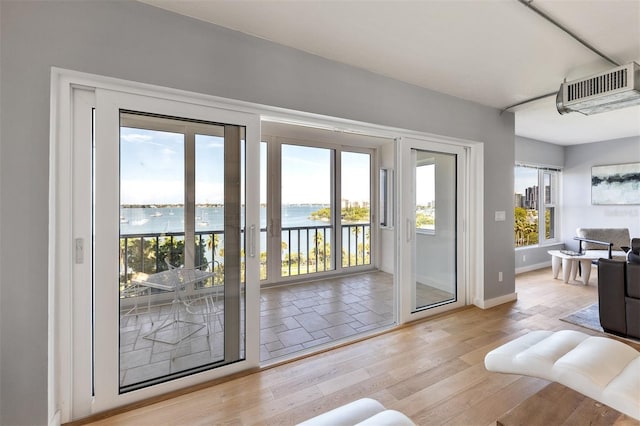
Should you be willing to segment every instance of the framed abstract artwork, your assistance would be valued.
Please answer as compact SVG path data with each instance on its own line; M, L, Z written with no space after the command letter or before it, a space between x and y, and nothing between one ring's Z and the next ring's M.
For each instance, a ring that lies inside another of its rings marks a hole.
M631 205L640 204L640 163L630 163L626 164L593 166L591 176L591 196L593 205Z

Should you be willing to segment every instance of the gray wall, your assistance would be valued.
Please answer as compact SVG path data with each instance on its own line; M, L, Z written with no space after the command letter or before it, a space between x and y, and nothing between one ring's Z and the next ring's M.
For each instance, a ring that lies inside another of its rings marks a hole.
M533 139L515 136L515 161L531 165L557 167L562 168L565 162L565 147ZM547 251L564 248L564 243L555 245L520 248L515 249L515 268L517 273L523 272L545 266L550 265L550 258Z
M632 237L640 237L640 205L615 206L591 205L591 166L640 162L640 137L625 138L601 142L569 146L565 150L565 167L563 171L562 230L562 237L569 248L577 249L577 243L572 240L578 227L590 227L629 228Z
M494 109L419 88L199 21L177 15L136 2L61 2L4 1L0 2L0 75L2 91L0 102L0 285L1 291L0 324L0 425L43 424L47 422L47 273L49 122L50 67L54 66L259 103L485 142L485 299L514 292L513 214L512 209L514 142L514 118L512 113L501 114ZM505 222L492 221L495 209L509 212ZM504 271L504 283L497 283L498 271Z
M515 136L515 161L532 165L543 166L551 166L561 168L564 166L565 158L564 146L558 145L524 137Z

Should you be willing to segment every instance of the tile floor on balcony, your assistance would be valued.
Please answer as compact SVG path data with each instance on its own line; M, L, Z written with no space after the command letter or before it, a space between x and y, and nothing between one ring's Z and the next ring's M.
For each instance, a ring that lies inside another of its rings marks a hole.
M260 350L260 363L265 364L313 347L393 324L393 276L383 272L371 272L302 283L265 288L261 291ZM153 335L148 334L162 326L169 313L170 306L152 307L149 313L122 317L120 333L120 385L125 386L222 360L223 354L223 317L221 313L222 301L218 300L218 312L206 317L181 314L180 320L192 321L198 325L184 323L187 333L194 331L188 338L178 344L163 343L165 333L170 334L172 330L167 328ZM209 321L209 330L205 325L205 321ZM436 298L443 297L436 292Z
M372 272L293 285L274 287L261 290L261 334L260 357L261 363L266 363L278 358L316 346L393 324L393 276L382 272Z

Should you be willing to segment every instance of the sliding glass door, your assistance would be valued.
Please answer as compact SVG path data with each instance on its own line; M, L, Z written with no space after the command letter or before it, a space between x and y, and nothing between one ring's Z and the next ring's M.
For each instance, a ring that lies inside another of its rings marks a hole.
M246 228L241 208L245 205L243 181L245 127L192 121L174 117L150 116L144 113L120 111L120 265L119 269L120 303L120 390L124 392L154 383L206 365L238 361L244 357L244 293L244 235ZM228 332L231 324L237 324L232 334Z
M403 140L400 151L403 164L402 200L403 224L403 242L401 246L401 290L403 294L403 311L406 317L417 317L464 305L465 299L463 256L464 245L462 216L465 205L463 197L465 150L454 147L416 140Z
M97 90L91 168L84 170L92 184L90 195L92 224L84 258L92 264L91 276L84 277L92 284L93 328L91 339L84 345L92 349L92 389L73 389L79 392L93 392L93 409L102 410L258 365L257 312L249 306L258 306L260 251L258 117L189 103Z

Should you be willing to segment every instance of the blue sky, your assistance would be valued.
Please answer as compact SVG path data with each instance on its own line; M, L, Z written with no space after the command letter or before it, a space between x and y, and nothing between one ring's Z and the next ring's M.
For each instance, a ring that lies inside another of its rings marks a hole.
M514 193L525 194L525 188L532 187L538 185L538 170L534 168L528 167L514 167L515 171L514 186L515 188Z
M134 204L183 203L184 171L184 142L182 134L126 128L121 128L120 170L121 185L120 190L121 204Z
M182 204L184 200L184 141L183 134L122 127L121 132L120 170L121 182L121 204ZM286 204L309 203L329 203L330 193L330 161L331 151L327 149L299 147L292 145L283 145L283 165L282 202ZM196 135L196 204L207 203L221 203L223 199L223 139L218 137ZM369 201L369 155L355 153L344 153L342 159L343 180L341 197L354 201ZM261 182L261 203L266 200L266 186ZM265 166L264 154L266 150L262 149L261 166Z

